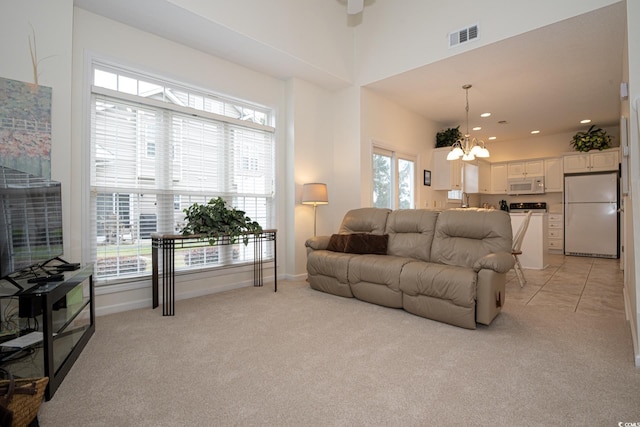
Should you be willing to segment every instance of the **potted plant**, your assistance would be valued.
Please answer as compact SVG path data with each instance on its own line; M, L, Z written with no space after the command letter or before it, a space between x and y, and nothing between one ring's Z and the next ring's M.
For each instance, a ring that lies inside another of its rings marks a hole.
M444 130L437 133L436 136L436 148L443 147L452 146L457 140L461 139L463 135L459 130L459 126L453 128L448 128Z
M609 148L609 144L611 140L610 136L606 134L606 131L600 128L596 128L596 125L592 125L586 132L578 132L572 137L571 144L576 151L586 152L595 149L601 150Z
M247 245L249 240L247 233L259 234L263 228L256 222L251 220L243 211L232 208L228 208L225 201L220 197L217 198L212 199L206 204L195 203L188 208L184 210L186 223L180 232L184 235L197 234L208 239L210 244L214 245L220 238L229 239L230 243L236 243L241 235L245 245Z

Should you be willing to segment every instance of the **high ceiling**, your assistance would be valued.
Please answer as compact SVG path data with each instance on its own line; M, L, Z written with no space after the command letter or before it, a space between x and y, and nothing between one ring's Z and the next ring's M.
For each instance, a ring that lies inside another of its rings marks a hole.
M460 130L465 131L465 91L461 88L466 83L474 86L469 90L470 128L482 125L482 131L471 131L473 136L485 139L493 135L500 141L523 140L531 136L530 131L539 130L544 135L585 130L589 127L578 122L583 119L590 119L599 126L617 126L620 118L620 84L622 80L623 54L626 21L624 1L480 48L470 50L438 62L367 85L371 89L444 127L461 125ZM223 27L189 13L167 1L147 0L109 0L75 0L76 5L90 11L280 78L295 76L334 90L344 83L322 74L318 69L259 43L242 37ZM478 114L491 111L491 117L482 120ZM211 40L225 40L224 45L217 45ZM148 13L151 7L155 13L152 20ZM366 9L361 19L366 19Z
M379 81L368 86L425 117L448 126L460 126L460 131L465 132L465 91L461 88L465 83L474 85L469 91L470 119L469 127L482 126L482 131L470 131L473 136L481 138L496 136L498 141L522 140L531 136L531 130L541 130L541 135L585 130L590 126L578 123L583 119L590 119L599 126L617 126L620 119L620 84L622 80L623 52L626 20L624 2L610 6L448 58L444 60ZM492 112L490 118L479 118L482 112Z

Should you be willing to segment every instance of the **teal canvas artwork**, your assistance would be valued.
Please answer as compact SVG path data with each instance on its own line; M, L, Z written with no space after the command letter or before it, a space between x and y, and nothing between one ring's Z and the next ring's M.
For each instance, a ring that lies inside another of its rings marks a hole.
M51 120L52 88L4 78L0 78L0 165L49 179L51 175Z

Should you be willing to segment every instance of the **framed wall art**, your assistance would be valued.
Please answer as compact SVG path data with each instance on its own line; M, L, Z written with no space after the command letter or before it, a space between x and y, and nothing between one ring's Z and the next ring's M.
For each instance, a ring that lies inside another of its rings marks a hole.
M424 185L427 186L431 186L431 171L427 170L424 170Z
M52 89L48 87L4 78L0 78L0 165L46 178L50 178L51 170L51 119Z

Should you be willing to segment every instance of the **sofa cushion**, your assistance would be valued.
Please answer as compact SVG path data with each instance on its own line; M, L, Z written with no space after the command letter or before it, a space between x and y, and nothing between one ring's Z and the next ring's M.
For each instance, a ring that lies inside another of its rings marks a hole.
M402 294L399 287L400 277L401 272L404 265L415 261L410 258L404 258L385 255L359 255L353 257L350 261L348 275L349 282L353 295L357 298L361 300L389 307L398 308L402 308Z
M437 222L431 252L431 262L473 268L476 261L480 258L490 253L511 252L512 238L511 222L508 213L500 210L474 209L473 208L446 210L440 213Z
M395 291L400 291L400 280L401 272L404 266L409 263L416 262L412 259L385 255L365 255L355 256L350 259L348 273L348 280L352 288L361 282L371 283L385 286Z
M390 209L374 208L359 208L347 212L344 217L338 232L340 234L365 233L376 234L380 235L384 234L388 215L391 211Z
M386 232L389 236L389 241L387 253L391 255L403 257L409 257L425 261L430 261L431 247L436 223L440 211L425 209L419 209L415 210L401 210L393 211L389 216L387 220Z
M463 267L423 262L413 262L405 265L401 271L399 289L407 295L414 296L421 295L448 301L457 306L470 307L475 307L477 275L472 269Z
M333 252L325 250L319 250L309 253L307 262L308 278L311 288L324 292L345 297L353 297L347 278L349 259L357 255Z
M349 260L356 255L328 251L324 250L322 250L309 253L307 261L307 270L310 275L321 275L336 278L338 282L346 284L348 281L348 276Z

